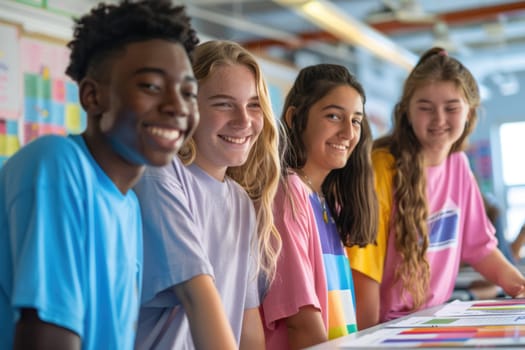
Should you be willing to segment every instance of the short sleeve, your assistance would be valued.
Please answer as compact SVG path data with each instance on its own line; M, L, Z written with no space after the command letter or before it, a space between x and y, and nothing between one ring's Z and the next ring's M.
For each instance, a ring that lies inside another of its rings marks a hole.
M85 303L83 290L88 289L84 263L85 259L84 240L87 225L84 206L85 196L91 189L85 187L84 178L89 175L89 165L70 140L63 138L46 138L24 151L24 156L16 159L32 166L13 166L15 172L9 173L7 188L11 198L6 198L13 267L12 304L15 310L23 308L35 308L42 320L68 329L82 336L84 331L83 326Z
M265 285L263 273L257 272L257 240L255 226L254 227L254 231L252 235L253 238L249 255L248 254L249 263L249 267L247 279L246 297L245 304L245 309L256 308L260 306L260 302L261 298L265 291L263 286Z
M373 152L372 158L375 175L375 186L379 207L377 241L362 248L355 246L346 248L351 268L358 271L381 284L383 276L390 223L392 215L393 193L393 156L385 150L379 150Z
M286 189L281 185L276 196L273 209L276 226L282 238L282 249L278 260L276 276L265 297L262 304L265 325L269 329L274 329L274 321L289 317L297 313L301 307L308 305L321 309L321 303L316 292L319 288L316 284L315 278L323 268L322 262L315 258L321 256L319 239L314 216L307 193L303 190L301 191L298 184L289 181Z
M192 185L188 182L187 171L177 158L170 165L160 168L148 168L134 189L140 201L143 224L144 263L142 304L146 303L150 306L165 307L170 307L180 304L175 295L167 289L202 274L210 274L213 278L213 270L206 252L202 244L202 231L197 224L193 212L189 191Z
M459 173L462 183L459 188L462 192L463 200L462 212L463 228L463 243L461 251L461 257L462 261L471 265L476 263L497 248L497 241L494 227L487 217L482 197L476 180L470 169L466 156L463 152L457 155L457 168L463 170Z

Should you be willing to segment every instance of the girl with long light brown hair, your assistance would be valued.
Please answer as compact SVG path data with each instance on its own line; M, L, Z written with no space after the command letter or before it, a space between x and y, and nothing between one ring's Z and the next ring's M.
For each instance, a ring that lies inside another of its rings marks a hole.
M497 248L493 227L486 216L480 192L464 151L468 135L472 132L476 123L480 97L476 81L467 68L441 48L435 47L424 53L406 80L400 101L395 107L393 132L375 141L372 157L374 167L380 214L377 242L362 249L352 248L348 250L355 283L358 326L364 328L398 317L422 308L441 304L450 298L461 261L468 263L488 280L498 284L511 296L521 295L525 290L525 280L519 271L508 262Z

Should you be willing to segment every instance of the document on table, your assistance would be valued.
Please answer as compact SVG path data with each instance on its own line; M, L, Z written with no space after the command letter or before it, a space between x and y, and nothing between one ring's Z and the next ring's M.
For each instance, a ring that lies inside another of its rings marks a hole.
M511 347L523 347L525 344L525 326L472 326L468 327L439 327L417 328L383 328L371 333L355 338L350 338L339 344L340 348L401 348L417 348L438 347L442 348L485 347L496 347L500 346Z
M435 313L435 316L445 317L452 316L462 317L471 316L496 316L525 315L525 299L501 299L497 300L463 301L454 301L445 305L445 306Z
M430 316L408 316L400 319L396 322L392 322L375 331L350 338L339 345L343 348L384 348L388 347L401 348L414 348L439 347L443 348L478 347L525 347L525 299L501 299L499 300L467 301L456 301L446 304Z
M492 316L488 317L484 316L457 317L453 316L417 316L409 317L393 324L389 324L387 327L391 328L422 327L446 327L469 326L501 325L525 325L525 315L507 315L503 316Z

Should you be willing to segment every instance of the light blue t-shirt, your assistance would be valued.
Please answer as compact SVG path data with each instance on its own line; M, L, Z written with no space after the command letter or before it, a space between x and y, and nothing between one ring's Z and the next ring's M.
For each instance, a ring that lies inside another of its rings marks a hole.
M82 338L82 349L133 349L140 294L142 254L142 229L138 201L132 190L124 196L91 156L81 136L44 136L28 144L8 160L0 172L0 349L12 348L14 330L21 308L35 308L41 320L72 330Z
M143 291L136 345L136 349L194 349L187 318L180 302L170 288L199 275L207 274L213 277L236 340L240 340L244 310L259 307L259 292L255 270L256 234L256 219L254 206L244 189L227 177L224 182L216 180L194 164L186 167L176 157L169 166L158 168L148 167L135 189L140 201L144 223L144 274Z

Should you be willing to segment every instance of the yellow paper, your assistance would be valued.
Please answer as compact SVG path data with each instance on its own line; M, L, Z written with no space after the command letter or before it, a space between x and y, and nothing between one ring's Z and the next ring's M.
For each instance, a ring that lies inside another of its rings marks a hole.
M76 104L66 104L65 115L66 113L65 117L66 129L70 132L80 132L81 126L81 113L80 106Z
M7 156L6 149L6 144L7 140L6 139L6 135L4 134L0 134L0 156Z
M6 156L10 156L16 152L20 147L20 143L17 135L7 135L6 138Z

